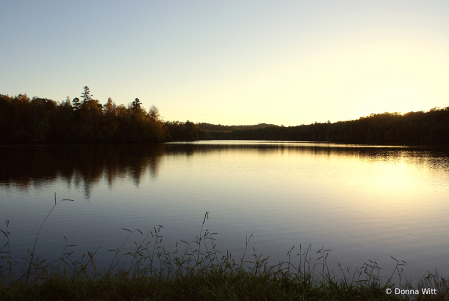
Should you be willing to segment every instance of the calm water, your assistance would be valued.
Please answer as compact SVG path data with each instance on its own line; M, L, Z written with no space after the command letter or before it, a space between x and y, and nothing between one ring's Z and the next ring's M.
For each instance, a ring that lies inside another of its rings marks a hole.
M332 268L338 263L353 270L369 260L377 261L382 268L381 277L392 273L395 263L390 256L407 261L403 275L414 279L436 270L443 276L449 276L449 156L448 150L423 147L396 147L334 144L249 141L208 141L192 143L175 143L155 146L141 145L5 146L0 146L0 228L5 229L5 219L10 220L11 250L19 258L32 248L37 230L54 203L54 192L58 199L69 198L75 202L60 202L45 224L37 246L37 253L50 259L61 255L65 242L64 235L77 253L98 250L100 259L108 260L108 249L119 248L128 234L120 228L150 230L157 225L163 225L164 245L173 250L178 239L190 240L199 234L205 211L210 212L205 228L217 233L217 248L222 251L228 250L237 258L243 253L246 236L254 234L249 244L258 254L269 255L272 263L287 259L286 254L293 245L298 254L300 243L303 247L310 244L315 252L322 246L331 250L328 261ZM129 240L140 240L138 235Z

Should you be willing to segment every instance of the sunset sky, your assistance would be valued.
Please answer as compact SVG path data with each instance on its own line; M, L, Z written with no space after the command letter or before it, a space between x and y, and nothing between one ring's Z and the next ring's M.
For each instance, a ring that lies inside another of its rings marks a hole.
M118 104L128 104L138 97L147 110L154 104L165 120L203 122L230 125L266 123L292 125L355 119L372 113L417 111L449 106L449 1L264 1L161 1L64 1L58 0L27 1L15 0L0 2L0 94L16 95L20 93L61 101L80 97L84 86L88 85L94 97L104 104L109 96Z

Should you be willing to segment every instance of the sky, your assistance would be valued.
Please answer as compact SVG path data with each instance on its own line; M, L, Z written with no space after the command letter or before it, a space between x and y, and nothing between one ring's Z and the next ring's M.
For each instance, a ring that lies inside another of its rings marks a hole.
M147 111L155 104L165 121L187 121L229 125L268 123L289 126L319 122L351 120L374 113L393 112L427 111L433 107L449 107L449 1L378 0L374 1L309 1L257 0L196 1L164 0L126 1L0 0L0 94L14 96L20 93L60 101L80 97L84 86L88 86L94 98L105 104L110 96L115 103L127 105L138 97Z

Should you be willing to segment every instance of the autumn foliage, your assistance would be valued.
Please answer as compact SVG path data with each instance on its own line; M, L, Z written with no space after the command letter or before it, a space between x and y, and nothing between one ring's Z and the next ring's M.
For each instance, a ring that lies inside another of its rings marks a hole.
M141 103L137 97L129 106L117 105L110 97L104 105L93 98L87 85L80 98L76 97L72 101L68 96L65 101L59 102L50 99L35 97L31 99L25 94L20 94L14 97L0 94L0 143L61 143L84 142L144 142L148 143L171 141L175 137L179 140L193 140L198 139L199 126L190 122L164 122L161 117L157 108L153 105L148 112L141 105Z

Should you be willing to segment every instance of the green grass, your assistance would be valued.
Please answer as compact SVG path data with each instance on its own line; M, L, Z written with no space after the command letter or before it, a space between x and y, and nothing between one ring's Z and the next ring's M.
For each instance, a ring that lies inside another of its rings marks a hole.
M389 279L382 282L378 275L379 269L376 262L369 261L353 272L340 267L342 274L338 277L329 270L327 260L330 250L321 249L313 253L310 245L306 248L299 247L299 253L294 252L294 247L287 252L288 261L272 265L268 265L268 258L256 253L254 248L249 256L248 244L251 238L247 237L243 256L236 261L229 252L222 253L216 249L215 234L203 229L209 216L206 211L199 235L189 242L181 240L177 242L175 251L168 253L162 243L162 226L155 227L145 234L139 228L133 231L123 228L129 235L120 247L110 251L115 253L113 258L107 266L98 267L95 262L96 252L88 252L77 259L67 244L58 260L49 263L34 253L42 227L38 231L33 248L21 273L16 272L19 264L12 257L9 246L9 221L6 222L6 229L1 231L3 235L3 241L0 247L0 300L406 300L410 297L385 293L388 288L393 290L401 284L391 283L393 275L401 276L403 262L396 259L396 266ZM437 288L437 295L411 295L418 300L449 300L449 287L447 279L441 277L436 274L429 274L414 285L408 282L402 285L403 289ZM135 244L133 251L123 254L122 249L133 233L141 236L141 241ZM52 210L63 200L57 202L55 194L55 204Z

